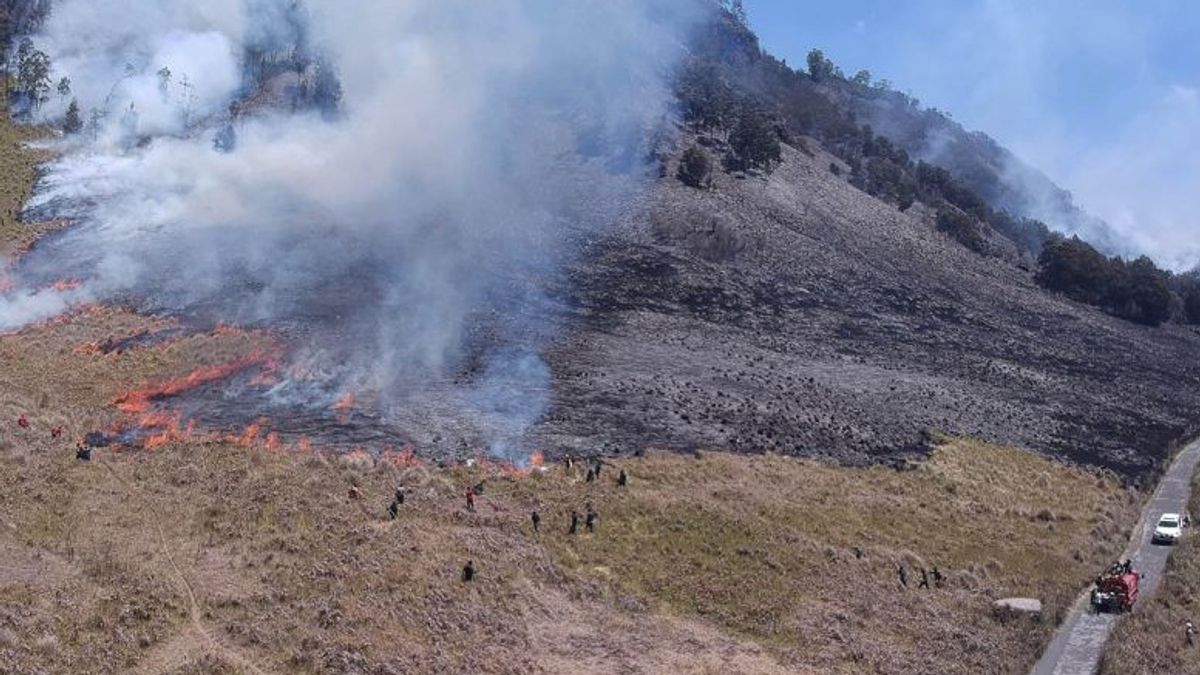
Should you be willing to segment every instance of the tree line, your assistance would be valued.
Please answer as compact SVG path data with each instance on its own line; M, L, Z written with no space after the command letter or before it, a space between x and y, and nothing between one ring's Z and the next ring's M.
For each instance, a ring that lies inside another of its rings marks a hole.
M781 159L779 144L804 135L815 139L849 168L848 183L905 211L918 201L936 210L935 227L969 249L985 256L992 251L991 237L998 233L1037 261L1036 283L1117 316L1151 326L1175 319L1200 324L1200 273L1176 275L1158 268L1149 258L1106 257L1082 239L1054 234L1044 223L991 207L987 200L944 168L911 158L905 150L856 119L851 109L837 102L848 92L897 98L902 107L919 108L919 100L893 90L888 80L875 81L866 69L849 77L817 48L808 53L804 70L795 69L761 49L754 33L749 29L741 2L725 2L720 18L703 28L692 41L691 55L677 79L676 93L683 121L732 168L771 170ZM681 156L677 176L688 185L707 186L714 164L704 147L692 145ZM829 170L840 175L843 168L834 162Z

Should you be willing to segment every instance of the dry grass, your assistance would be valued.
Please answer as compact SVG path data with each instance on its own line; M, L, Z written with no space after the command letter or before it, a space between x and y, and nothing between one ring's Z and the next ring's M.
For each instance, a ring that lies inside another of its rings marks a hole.
M20 211L30 195L37 164L45 159L45 154L27 147L27 143L45 135L48 131L42 128L17 125L4 113L0 118L0 258L27 247L47 230L52 228L51 224L29 225L19 222Z
M1153 598L1139 604L1134 613L1118 624L1106 646L1101 671L1102 675L1121 675L1170 673L1179 675L1200 674L1200 646L1188 648L1186 644L1185 623L1190 620L1200 626L1200 607L1196 604L1200 593L1200 540L1192 531L1171 553L1161 585ZM1188 512L1193 514L1200 513L1200 473L1193 480Z
M3 403L0 416L0 567L0 670L63 672L837 672L926 673L1023 671L1048 634L1049 622L997 620L990 611L991 598L1014 594L1040 596L1054 612L1071 598L1096 567L1116 554L1137 501L1112 479L1055 464L1020 451L959 440L940 447L929 463L911 471L846 469L780 457L654 454L621 462L633 478L628 488L614 486L615 468L590 484L557 468L544 476L515 481L477 468L438 471L201 444L172 444L156 452L100 453L90 465L74 461L68 442L52 441L44 429L63 420L80 432L89 418L102 418L115 391L259 347L259 337L227 333L109 357L76 352L76 345L145 327L139 317L106 310L1 339ZM897 561L941 567L950 582L941 590L900 589L892 565ZM602 516L598 533L566 536L566 513L592 500ZM396 523L381 518L396 483L410 485L409 502ZM462 509L464 487L486 477L486 489L475 515ZM457 576L466 558L475 559L480 579L466 586ZM530 533L527 512L536 503L544 515L542 534ZM34 428L23 432L10 422L20 411L30 414ZM361 485L364 501L347 499L350 484Z
M266 336L228 331L104 357L78 347L164 325L121 310L92 309L42 327L0 337L0 673L371 673L456 672L1023 673L1061 611L1093 571L1120 551L1138 500L1110 478L1064 467L1023 452L966 441L948 442L915 471L847 469L777 457L649 455L621 462L633 476L629 488L615 487L613 467L595 484L556 468L546 475L517 481L476 468L439 471L209 444L171 444L156 452L99 453L91 464L73 459L73 439L110 421L113 398L126 389L271 348ZM40 230L15 223L14 213L28 192L35 157L18 146L31 132L0 122L0 252L26 247ZM1048 603L1043 622L993 617L989 601L1004 595L1036 595ZM567 512L592 500L602 516L597 534L565 535ZM948 575L946 588L919 591L917 565L936 565ZM398 482L409 486L409 501L395 523L381 517ZM487 477L477 513L464 512L463 489ZM457 578L465 559L475 559L480 576L469 585ZM911 588L901 589L893 569L898 560L910 567ZM536 504L544 516L542 534L531 533L527 513ZM363 501L347 499L351 484L363 489ZM67 437L51 440L48 429L63 425ZM34 425L26 431L13 424L24 413Z

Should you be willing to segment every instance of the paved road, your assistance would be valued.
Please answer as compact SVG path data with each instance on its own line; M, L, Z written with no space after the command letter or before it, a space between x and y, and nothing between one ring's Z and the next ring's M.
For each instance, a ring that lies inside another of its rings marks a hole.
M1135 569L1145 575L1140 588L1139 604L1145 601L1156 589L1161 579L1171 547L1152 545L1150 541L1158 517L1164 512L1182 512L1188 500L1191 479L1200 459L1200 439L1190 444L1179 453L1162 478L1153 495L1144 508L1124 556L1133 560ZM1033 675L1093 675L1098 669L1104 643L1118 620L1119 615L1090 613L1086 591L1076 602L1070 614L1059 628L1054 638L1032 671Z

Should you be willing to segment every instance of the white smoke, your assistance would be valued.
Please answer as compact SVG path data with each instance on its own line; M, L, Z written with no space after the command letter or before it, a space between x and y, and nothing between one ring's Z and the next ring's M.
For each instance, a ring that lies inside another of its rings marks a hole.
M58 75L69 75L91 128L48 171L32 207L77 214L75 227L35 248L20 270L28 284L42 283L68 265L90 298L134 297L155 308L215 313L223 320L296 324L319 318L300 352L314 371L334 372L340 383L388 394L426 379L445 378L469 359L472 336L482 325L502 348L484 357L481 373L520 373L513 381L540 398L524 408L539 410L547 399L546 368L532 365L550 328L541 289L572 251L577 235L603 226L631 201L643 183L644 139L669 111L668 79L688 28L706 4L690 0L498 0L414 0L389 4L308 0L302 12L291 11L292 0L226 0L198 4L184 0L60 1L37 44L50 54ZM345 97L338 119L277 104L282 90L315 78L312 69L266 82L245 79L258 63L247 62L248 46L262 51L319 50L337 70ZM13 325L45 316L28 312L19 292L0 298L0 325ZM493 390L511 398L510 386L481 382L463 397L471 403ZM212 142L228 124L237 136L233 151L217 152ZM249 113L232 119L227 110L235 98ZM478 403L484 415L512 407Z

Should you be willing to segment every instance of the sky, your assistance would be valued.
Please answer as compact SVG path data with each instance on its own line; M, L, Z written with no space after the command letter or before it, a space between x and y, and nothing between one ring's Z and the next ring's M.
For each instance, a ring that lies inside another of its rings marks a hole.
M984 131L1073 193L1083 207L1108 221L1137 247L1172 268L1192 267L1200 258L1200 38L1200 3L1189 0L1028 0L847 0L813 3L792 0L744 0L750 21L766 50L802 69L808 49L819 47L848 74L862 69L950 115L969 129Z

